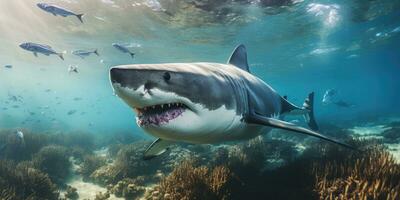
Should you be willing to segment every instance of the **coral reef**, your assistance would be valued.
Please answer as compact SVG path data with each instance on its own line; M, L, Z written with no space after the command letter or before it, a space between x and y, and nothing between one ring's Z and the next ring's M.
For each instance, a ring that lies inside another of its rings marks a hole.
M84 181L85 181L89 180L92 173L98 169L106 164L106 159L98 156L92 155L85 155L81 164L81 168L80 168L79 172L82 176Z
M162 162L161 158L154 159L149 161L145 161L141 158L145 150L150 143L148 142L137 142L135 143L123 146L118 153L114 163L102 167L92 173L91 177L98 183L103 184L101 185L115 184L119 181L125 178L134 178L138 176L145 176L151 179L153 176L160 167Z
M19 164L16 168L14 162L8 161L0 160L0 199L10 199L14 200L31 199L46 199L51 200L58 199L59 195L56 187L51 181L47 175L25 164Z
M65 147L53 145L51 145L42 148L37 154L35 154L32 161L35 168L40 169L42 172L47 173L52 181L62 186L70 172L71 164L67 150Z
M42 147L48 145L48 138L45 134L37 133L33 133L27 130L13 129L6 130L0 130L0 146L4 145L2 151L0 151L0 158L18 161L30 160L33 154L37 153ZM24 133L24 140L23 144L17 142L15 133L19 130Z
M125 178L117 183L117 184L110 189L111 193L115 195L117 197L123 197L126 199L136 199L140 196L145 192L145 188L143 186L139 186L138 181L133 179Z

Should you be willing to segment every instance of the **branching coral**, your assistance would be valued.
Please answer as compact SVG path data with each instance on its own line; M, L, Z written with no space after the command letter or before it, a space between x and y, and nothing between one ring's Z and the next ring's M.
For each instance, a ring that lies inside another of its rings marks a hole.
M228 199L230 195L229 187L226 186L233 180L231 174L228 168L223 166L218 166L212 169L205 166L195 167L191 161L185 161L168 176L161 181L159 186L156 190L149 194L147 198L170 199L182 199L186 200L195 199Z
M9 161L0 160L0 199L11 199L15 200L24 199L46 199L51 200L58 199L59 194L55 185L51 181L48 176L36 169L32 168L28 165L24 164L20 164L15 168L15 164Z
M83 180L88 180L93 172L102 166L104 166L106 163L106 159L104 158L93 155L85 155L83 159L82 166L80 170L81 175L83 176Z
M400 198L400 165L398 165L390 154L382 148L376 148L368 150L360 155L355 155L341 162L314 163L313 170L316 176L316 189L321 199L331 198L350 199L392 199L394 200Z

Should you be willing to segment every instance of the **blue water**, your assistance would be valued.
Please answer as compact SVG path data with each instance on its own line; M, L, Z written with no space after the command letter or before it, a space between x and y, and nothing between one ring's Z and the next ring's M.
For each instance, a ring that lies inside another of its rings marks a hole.
M0 128L24 128L43 131L47 130L64 132L80 130L101 134L111 134L117 132L129 132L145 137L144 133L136 126L134 115L130 108L113 94L108 77L109 68L115 65L135 63L190 62L200 61L225 62L236 45L242 43L247 47L251 72L267 82L282 95L288 95L290 100L300 105L309 91L315 91L317 100L316 113L318 121L339 124L393 117L400 117L400 54L400 1L383 0L379 1L306 0L281 8L264 8L256 4L229 5L238 10L233 17L226 16L222 19L215 19L215 13L207 12L193 13L188 9L177 10L168 3L160 1L165 12L145 5L145 1L130 1L126 0L112 1L47 1L85 14L83 25L74 17L55 17L37 8L34 0L0 1ZM55 55L35 57L17 46L23 42L34 42L51 45L57 51L67 51L64 62ZM332 88L338 90L338 97L356 106L349 108L339 108L333 105L323 106L321 102L324 91ZM125 43L137 56L132 60L128 54L123 54L110 45L115 42ZM100 56L92 55L84 59L72 55L71 50L98 49ZM68 74L68 65L78 65L79 74ZM183 5L186 1L174 1ZM16 95L17 101L9 100ZM12 65L11 69L2 66L6 65Z

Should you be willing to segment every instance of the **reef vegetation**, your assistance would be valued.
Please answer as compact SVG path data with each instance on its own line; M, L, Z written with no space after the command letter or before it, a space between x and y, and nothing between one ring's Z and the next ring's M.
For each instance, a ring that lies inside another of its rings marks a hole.
M21 147L8 138L15 130L0 131L0 144L10 142L0 154L0 199L79 199L79 187L75 188L69 185L69 177L74 176L81 176L83 181L97 184L104 187L104 191L97 193L94 199L99 200L109 199L113 196L127 199L244 199L251 195L265 199L400 199L400 166L382 143L397 141L399 123L390 123L379 139L355 139L352 132L347 129L325 125L325 134L340 138L357 147L356 151L325 143L301 136L276 131L264 137L258 137L252 140L233 144L209 145L192 145L184 144L174 145L169 152L149 161L142 160L142 154L150 143L123 134L94 139L89 133L33 133L25 130L25 144Z

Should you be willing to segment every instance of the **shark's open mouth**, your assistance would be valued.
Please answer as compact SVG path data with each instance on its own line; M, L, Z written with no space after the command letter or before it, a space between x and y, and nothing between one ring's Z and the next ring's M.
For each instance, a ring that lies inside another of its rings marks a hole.
M137 122L139 126L155 125L159 125L168 123L169 121L174 119L178 117L188 108L185 104L179 103L170 103L166 104L161 104L149 106L141 108L135 108L135 109L137 113Z

